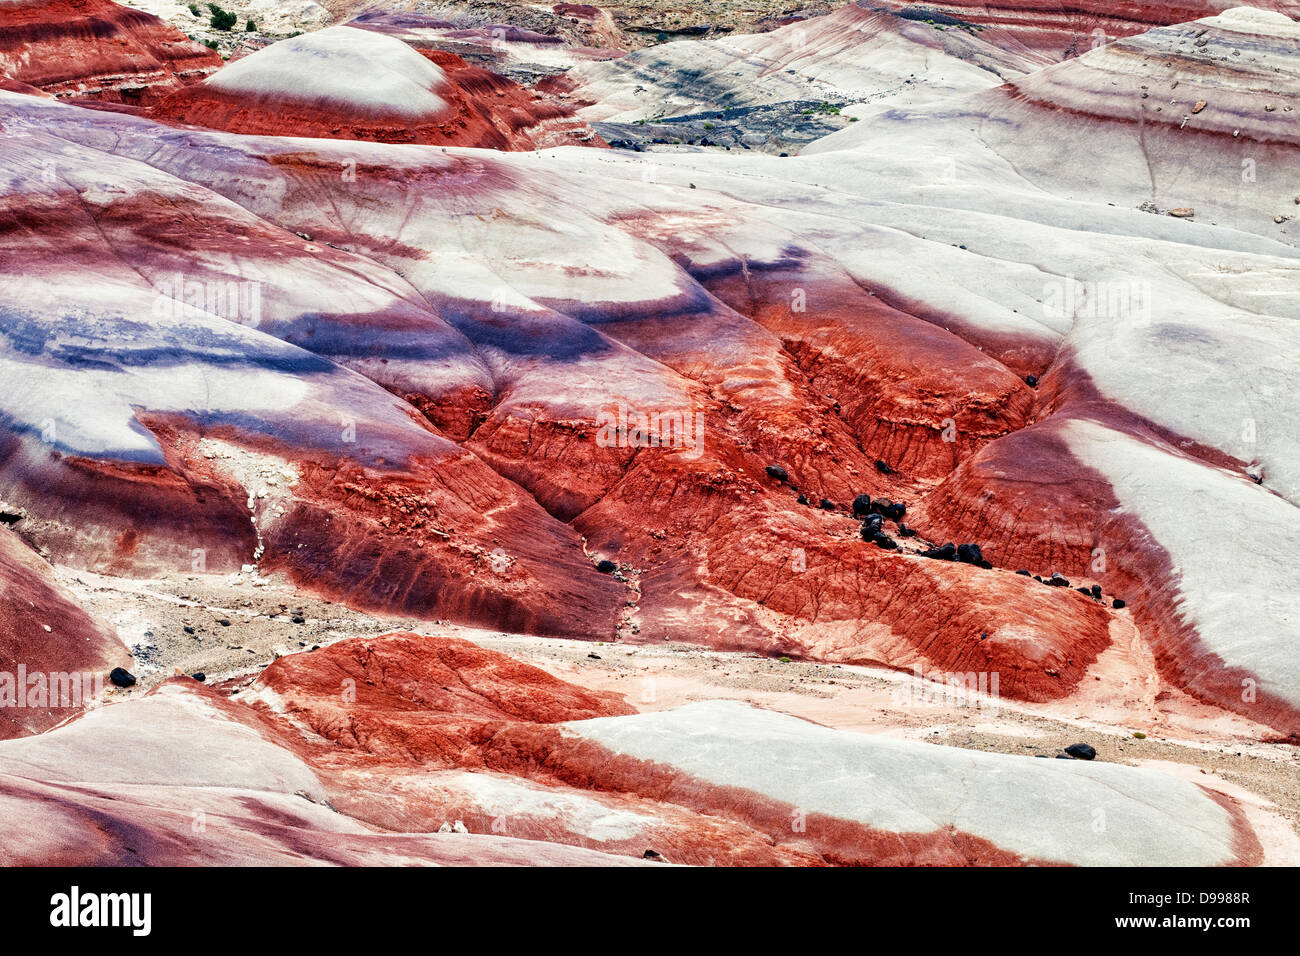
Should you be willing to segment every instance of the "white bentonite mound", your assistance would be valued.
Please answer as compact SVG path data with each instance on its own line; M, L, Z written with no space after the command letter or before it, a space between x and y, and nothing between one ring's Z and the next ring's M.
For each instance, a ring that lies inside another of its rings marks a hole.
M1200 787L1156 771L1109 764L1009 756L828 729L796 718L731 701L705 701L665 711L568 723L565 731L599 743L617 753L669 765L718 786L744 788L812 814L822 814L890 832L928 834L951 829L988 840L999 847L1033 859L1092 866L1123 865L1208 866L1234 860L1232 816Z
M278 42L227 66L207 81L210 88L243 94L261 101L279 99L300 103L320 103L362 114L372 113L394 114L413 119L430 117L446 110L449 105L438 94L447 84L442 70L402 41L372 32L345 27L331 28Z

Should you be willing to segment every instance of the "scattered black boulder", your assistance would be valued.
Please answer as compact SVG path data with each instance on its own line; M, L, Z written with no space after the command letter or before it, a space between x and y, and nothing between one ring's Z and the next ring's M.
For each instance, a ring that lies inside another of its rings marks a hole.
M0 512L0 524L8 525L12 525L22 520L23 516L21 514L8 512Z
M898 533L900 537L909 538L915 536L916 532L912 529L906 526L903 522L899 521L897 524Z
M1024 576L1032 576L1028 570L1020 569L1015 572L1017 575Z
M921 552L921 556L934 559L951 561L956 559L957 555L957 549L955 545L951 543L947 543L942 546L937 548L930 548Z
M183 627L184 633L192 635L195 634L195 627L187 625Z
M1091 596L1097 599L1101 599L1102 591L1100 585L1093 584L1089 589Z
M870 503L870 511L892 520L897 521L902 519L906 512L906 505L901 502L894 502L887 499L879 498Z
M797 503L804 505L809 505L810 503L808 498L804 494L800 494L797 499Z
M121 667L117 667L112 669L109 676L110 682L116 686L121 687L129 687L136 684L136 678L130 673Z
M1112 601L1112 607L1115 609L1122 609L1126 606L1126 602L1122 599L1117 598Z
M660 859L662 855L652 849L646 849L643 854L643 859Z
M1025 383L1031 387L1037 387L1038 383L1038 378L1034 375L1030 374L1025 376Z
M788 472L783 468L776 465L768 465L765 470L770 477L778 481L783 482L788 481Z
M1091 589L1085 586L1080 586L1076 588L1078 592L1091 597Z
M589 653L587 656L589 659L600 660L602 659L600 655L593 653Z
M892 550L897 547L896 543L890 536L878 532L873 537L873 542L882 549L888 550Z
M1050 586L1057 587L1069 587L1070 583L1069 580L1059 573L1053 573L1050 579L1045 580L1044 583Z
M218 619L217 623L222 627L226 627L230 626L231 622L227 619Z
M206 681L206 677L205 672L199 671L191 675L194 680L201 683Z
M305 624L305 618L299 615L294 615L291 619L293 624L300 625Z
M596 568L598 572L606 574L612 574L617 568L616 563L608 559L603 559L597 563Z
M855 517L862 517L872 512L872 501L869 495L862 494L854 498L852 505L852 510Z
M873 533L882 530L884 518L878 514L870 514L863 521L863 525L864 529L870 529Z
M835 504L828 499L823 498L820 502L819 508L830 511L835 509Z
M878 471L884 474L888 474L893 473L894 470L886 461L879 459L874 463Z
M1087 760L1093 760L1096 756L1096 750L1091 746L1084 743L1075 743L1065 748L1065 753L1076 759Z
M974 543L966 543L959 545L956 549L956 559L961 562L979 566L984 560L980 546Z

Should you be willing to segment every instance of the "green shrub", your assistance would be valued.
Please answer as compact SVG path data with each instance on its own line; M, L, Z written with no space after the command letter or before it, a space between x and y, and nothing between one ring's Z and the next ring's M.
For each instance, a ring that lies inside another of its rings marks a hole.
M254 21L248 20L246 24L245 32L253 33L257 31L257 27Z
M215 3L208 2L208 7L211 12L211 17L210 21L211 25L214 29L230 31L233 28L237 20L237 15L231 12L225 11Z

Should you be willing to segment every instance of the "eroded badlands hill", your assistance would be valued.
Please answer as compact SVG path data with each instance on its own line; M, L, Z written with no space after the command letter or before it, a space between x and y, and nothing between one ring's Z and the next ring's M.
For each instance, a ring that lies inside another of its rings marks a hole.
M341 26L281 41L243 58L202 82L172 94L153 111L155 117L234 132L366 140L395 143L450 144L507 150L538 148L592 140L595 136L586 124L574 119L570 111L488 70L470 66L454 54L438 52L422 54L402 41L374 31Z
M340 27L270 46L148 111L94 111L29 92L0 91L0 508L25 543L59 566L125 578L243 571L371 612L595 641L695 643L721 650L997 679L1000 696L1031 705L1125 707L1139 681L1157 711L1247 727L1256 739L1300 736L1300 670L1290 565L1300 543L1296 368L1298 24L1282 13L1239 9L1098 46L1063 62L984 30L936 40L913 20L850 8L861 31L801 26L811 47L778 76L750 69L790 44L793 29L697 47L698 63L750 77L756 104L829 81L883 94L857 122L788 159L746 151L530 150L538 115L468 106L466 70L398 29ZM253 829L289 800L307 830L351 835L296 847L271 827L229 859L440 859L421 794L468 807L478 833L502 800L538 806L519 836L635 855L652 832L671 862L1258 862L1260 841L1226 796L1137 768L1004 758L859 737L777 715L704 703L654 715L547 683L514 663L407 637L286 656L260 677L256 711L183 681L6 748L35 760L8 791L40 828L95 812L83 794L53 796L77 762L59 751L96 731L164 735L150 707L259 736L290 769L211 809ZM197 757L156 777L120 824L130 831L216 772ZM642 109L626 64L583 67L596 110ZM27 553L8 563L49 608L66 598L38 588L48 570ZM814 759L792 777L767 769L763 740ZM962 779L970 805L925 803L937 779ZM889 788L834 783L858 765L878 766ZM1099 805L1118 822L1104 840L1078 838ZM923 91L893 94L919 63L939 63ZM470 117L454 136L499 150L440 145L450 114ZM107 862L126 851L116 844L69 852L68 861ZM158 830L154 863L194 859ZM104 638L76 666L101 667L121 651ZM774 836L796 810L818 823L796 838ZM29 620L15 643L25 655L48 653ZM1051 811L1050 837L1006 823ZM48 648L87 625L68 608ZM104 801L144 780L94 779ZM346 63L364 65L368 83L340 82ZM485 692L464 668L502 675ZM321 63L335 72L295 85Z
M221 58L162 21L146 13L103 0L7 0L0 8L0 81L19 84L62 98L79 98L144 106L217 70Z
M986 754L836 731L736 703L709 702L646 715L463 641L393 635L283 659L264 672L252 706L221 697L186 678L170 682L143 698L107 708L40 737L0 742L0 798L8 824L26 835L0 850L3 864L135 865L336 863L603 864L644 859L691 864L965 864L1220 865L1258 862L1260 844L1236 801L1154 770ZM107 745L124 757L108 765L93 758ZM961 780L961 799L946 798L952 779Z
M1237 5L1231 0L1145 0L1139 3L1118 3L1095 0L1066 4L1051 0L928 0L924 3L912 3L907 0L862 0L862 5L886 9L942 29L1003 30L1026 49L1059 60L1097 48L1117 38L1143 33L1153 28L1187 22L1211 16ZM1293 0L1262 0L1249 6L1294 16L1297 11Z

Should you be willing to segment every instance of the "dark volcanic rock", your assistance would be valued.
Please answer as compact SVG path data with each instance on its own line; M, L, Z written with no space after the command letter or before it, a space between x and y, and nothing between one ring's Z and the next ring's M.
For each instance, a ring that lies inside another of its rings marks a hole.
M883 498L878 498L871 502L869 508L871 512L879 514L888 519L897 521L903 518L906 513L906 505L901 502L896 502Z
M949 561L956 560L958 551L955 545L950 542L936 548L930 548L920 553L924 557Z

